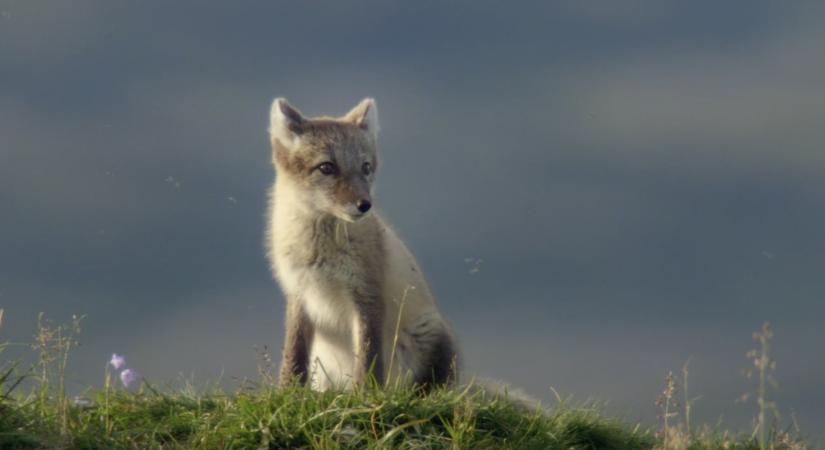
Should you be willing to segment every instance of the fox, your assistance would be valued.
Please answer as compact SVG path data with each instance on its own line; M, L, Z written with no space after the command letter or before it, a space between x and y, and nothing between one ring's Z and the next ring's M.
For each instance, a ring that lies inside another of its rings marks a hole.
M283 97L277 97L271 104L268 130L275 174L267 211L266 250L271 270L286 299L285 332L278 381L281 387L297 381L315 390L350 389L372 381L380 385L393 381L413 384L427 390L439 385L452 385L457 382L459 355L453 332L439 310L431 290L414 256L397 234L375 210L372 191L379 167L378 154L378 114L375 99L366 98L341 117L306 117Z

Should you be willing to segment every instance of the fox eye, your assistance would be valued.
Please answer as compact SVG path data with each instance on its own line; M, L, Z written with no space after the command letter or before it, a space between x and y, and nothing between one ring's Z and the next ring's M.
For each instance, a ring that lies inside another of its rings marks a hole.
M332 175L336 173L337 172L337 168L334 163L329 162L325 162L321 164L316 168L324 175Z
M362 171L364 174L365 175L370 175L372 172L372 165L368 162L364 162L362 166Z

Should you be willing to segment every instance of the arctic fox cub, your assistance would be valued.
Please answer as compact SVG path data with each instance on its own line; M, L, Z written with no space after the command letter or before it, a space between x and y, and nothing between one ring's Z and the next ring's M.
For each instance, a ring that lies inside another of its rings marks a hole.
M279 377L281 386L295 379L319 389L352 387L373 376L378 383L399 380L428 388L436 384L449 384L456 381L457 351L451 331L439 312L426 281L413 256L400 239L372 209L371 187L378 169L377 150L378 121L375 100L367 98L342 117L306 118L283 98L276 98L271 107L269 133L276 179L271 191L268 215L267 250L272 269L286 297L286 333Z

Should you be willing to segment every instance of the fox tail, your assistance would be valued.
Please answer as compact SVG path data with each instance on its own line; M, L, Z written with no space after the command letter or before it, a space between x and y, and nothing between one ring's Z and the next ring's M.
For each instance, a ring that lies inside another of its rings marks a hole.
M526 413L539 414L544 414L548 413L547 407L541 404L539 400L529 395L519 388L513 387L508 383L498 380L487 378L475 377L463 385L462 389L470 395L477 395L486 399L500 399L510 403L518 409Z

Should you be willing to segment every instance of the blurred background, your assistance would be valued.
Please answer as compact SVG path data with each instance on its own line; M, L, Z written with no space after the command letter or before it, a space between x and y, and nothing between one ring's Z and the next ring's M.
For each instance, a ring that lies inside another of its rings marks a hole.
M125 354L129 365L154 383L218 381L229 390L256 373L256 347L280 352L284 303L263 256L265 193L274 178L266 132L270 100L283 95L307 115L342 114L367 95L377 99L382 127L377 204L416 254L461 342L467 373L503 379L549 402L552 388L575 399L608 402L607 412L653 425L657 419L656 400L669 370L679 371L688 359L695 420L740 429L748 428L757 406L734 401L754 385L742 375L753 334L767 319L774 325L777 388L771 392L786 425L795 417L804 434L825 438L825 376L823 316L825 312L825 8L818 2L591 1L503 3L486 1L216 2L44 2L0 0L0 307L6 310L0 340L31 341L40 311L60 324L84 313L82 344L68 365L72 389L101 384L104 366L112 351Z

